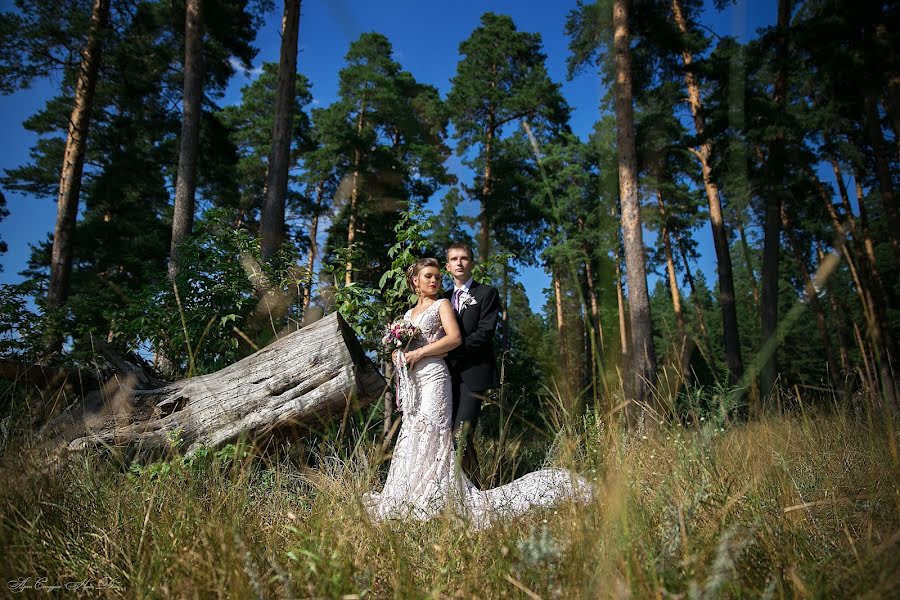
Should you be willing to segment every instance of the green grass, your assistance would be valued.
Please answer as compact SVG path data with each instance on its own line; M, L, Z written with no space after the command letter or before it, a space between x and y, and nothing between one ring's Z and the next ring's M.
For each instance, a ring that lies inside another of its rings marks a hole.
M0 480L0 581L45 577L47 585L108 580L114 587L82 590L86 595L117 597L323 597L416 598L433 597L650 598L897 596L900 583L900 497L898 487L897 435L888 422L836 412L799 411L792 416L772 416L727 428L705 421L698 427L667 426L643 436L624 435L590 413L555 438L547 462L576 469L594 480L598 491L593 504L536 512L478 533L450 514L427 523L370 523L357 500L363 492L382 481L386 464L378 464L377 446L358 430L308 447L296 442L276 453L211 452L192 459L127 470L108 457L91 454L53 473L19 465L23 451L6 447ZM517 452L529 465L506 459L510 471L537 467L548 444L536 448L513 440L504 445L504 456ZM487 463L502 464L490 439L481 448Z

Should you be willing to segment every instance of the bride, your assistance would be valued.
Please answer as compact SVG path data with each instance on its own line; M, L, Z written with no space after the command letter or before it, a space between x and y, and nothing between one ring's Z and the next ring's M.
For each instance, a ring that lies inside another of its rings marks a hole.
M370 516L377 520L392 518L426 520L448 509L467 518L477 527L485 527L498 518L520 515L532 507L548 507L565 500L588 502L592 494L592 486L581 478L561 469L545 469L528 474L504 486L480 491L460 469L453 447L451 377L443 357L462 342L455 311L448 300L437 298L441 285L441 273L438 260L426 257L416 262L407 272L407 282L419 297L417 304L403 317L418 327L419 332L405 353L397 352L393 358L400 377L398 400L404 415L383 491L364 494L363 503Z

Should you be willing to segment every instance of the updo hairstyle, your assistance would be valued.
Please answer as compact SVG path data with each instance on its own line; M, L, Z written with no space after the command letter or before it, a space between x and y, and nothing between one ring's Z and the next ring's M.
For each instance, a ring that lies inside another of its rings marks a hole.
M426 257L418 260L407 269L407 283L410 290L415 293L419 293L415 286L414 280L423 269L427 267L434 267L440 270L440 264L436 258L430 257Z

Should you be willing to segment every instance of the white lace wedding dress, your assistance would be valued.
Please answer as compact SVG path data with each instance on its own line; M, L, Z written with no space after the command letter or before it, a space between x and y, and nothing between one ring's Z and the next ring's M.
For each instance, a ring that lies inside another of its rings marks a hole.
M403 419L383 491L364 494L363 503L371 517L377 520L396 518L426 520L447 509L454 511L466 518L476 527L485 527L496 519L519 515L534 507L547 507L569 499L581 502L588 502L592 495L592 486L580 477L561 469L545 469L530 473L506 485L488 490L479 490L457 466L453 445L451 380L447 365L442 358L428 357L417 362L409 373L402 373L398 392L403 413ZM444 337L438 306L447 299L440 299L414 319L409 310L404 317L418 326L422 333L409 345L412 350Z

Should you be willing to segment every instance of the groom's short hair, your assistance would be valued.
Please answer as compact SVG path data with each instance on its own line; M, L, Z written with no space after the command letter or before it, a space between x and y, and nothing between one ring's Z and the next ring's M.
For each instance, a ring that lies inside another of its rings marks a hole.
M449 255L452 250L461 250L466 252L470 260L474 262L474 255L472 249L468 244L461 242L454 242L447 247L446 252L446 258L449 262Z

